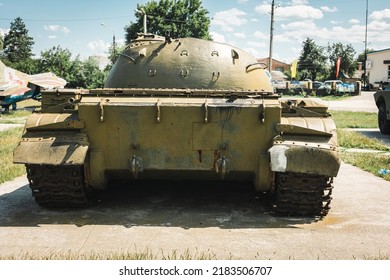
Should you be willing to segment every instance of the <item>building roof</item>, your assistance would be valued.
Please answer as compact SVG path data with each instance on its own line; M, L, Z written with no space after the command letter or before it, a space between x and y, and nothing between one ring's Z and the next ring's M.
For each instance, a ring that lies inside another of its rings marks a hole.
M288 65L288 68L291 64L286 63L273 58L272 57L272 61L275 62L285 65L287 67ZM269 61L269 57L265 57L267 58L257 58L257 60L258 62Z
M373 54L383 52L390 51L390 48L388 48L384 49L375 51L371 51L366 54Z

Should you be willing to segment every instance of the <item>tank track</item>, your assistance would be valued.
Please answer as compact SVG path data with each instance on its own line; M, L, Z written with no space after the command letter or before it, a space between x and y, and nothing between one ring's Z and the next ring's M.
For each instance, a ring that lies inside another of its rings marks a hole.
M41 206L51 208L61 208L65 207L80 208L88 206L88 202L84 179L84 170L83 166L64 166L42 165L30 165L26 164L27 175L34 200Z
M284 215L301 216L309 216L311 217L318 216L322 217L327 215L330 209L331 196L333 187L332 185L333 179L329 177L295 173L276 173L276 194L275 209L276 213Z

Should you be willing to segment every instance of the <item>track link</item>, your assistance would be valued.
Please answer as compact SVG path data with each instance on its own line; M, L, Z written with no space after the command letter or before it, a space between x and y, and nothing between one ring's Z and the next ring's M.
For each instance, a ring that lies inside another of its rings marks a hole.
M83 166L64 166L42 165L26 165L27 175L34 199L40 206L52 208L75 207L79 208L88 206L88 202L84 179L84 170Z
M276 173L276 196L275 211L279 214L297 216L319 216L321 217L326 216L330 209L331 196L333 187L332 184L333 179L328 177L305 174L291 173Z

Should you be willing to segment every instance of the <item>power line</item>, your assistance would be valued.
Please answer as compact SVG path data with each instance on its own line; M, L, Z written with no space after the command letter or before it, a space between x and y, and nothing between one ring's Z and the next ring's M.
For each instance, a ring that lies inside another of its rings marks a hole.
M61 22L73 22L92 21L96 21L107 20L124 18L128 18L131 16L127 15L126 16L108 17L93 18L75 19L60 19L56 18L50 19L24 19L23 17L23 21L40 22L54 22L52 21ZM13 18L0 18L0 21L12 21L15 19Z

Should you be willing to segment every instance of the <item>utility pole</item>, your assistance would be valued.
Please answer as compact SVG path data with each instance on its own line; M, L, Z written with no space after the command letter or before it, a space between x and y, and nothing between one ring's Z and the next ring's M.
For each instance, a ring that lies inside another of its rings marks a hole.
M111 31L113 35L113 44L112 42L113 46L113 51L115 57L116 54L116 47L115 34L114 30L113 30L106 25L102 22L101 21L101 25L105 27Z
M273 34L274 26L273 28L274 22L274 17L275 5L274 0L272 0L271 11L271 16L270 33L270 37L269 54L269 71L271 74L272 68L272 60L273 42Z
M366 0L366 17L365 34L365 40L364 59L364 63L363 67L364 73L363 87L366 91L367 72L367 39L367 35L368 17L368 0Z

